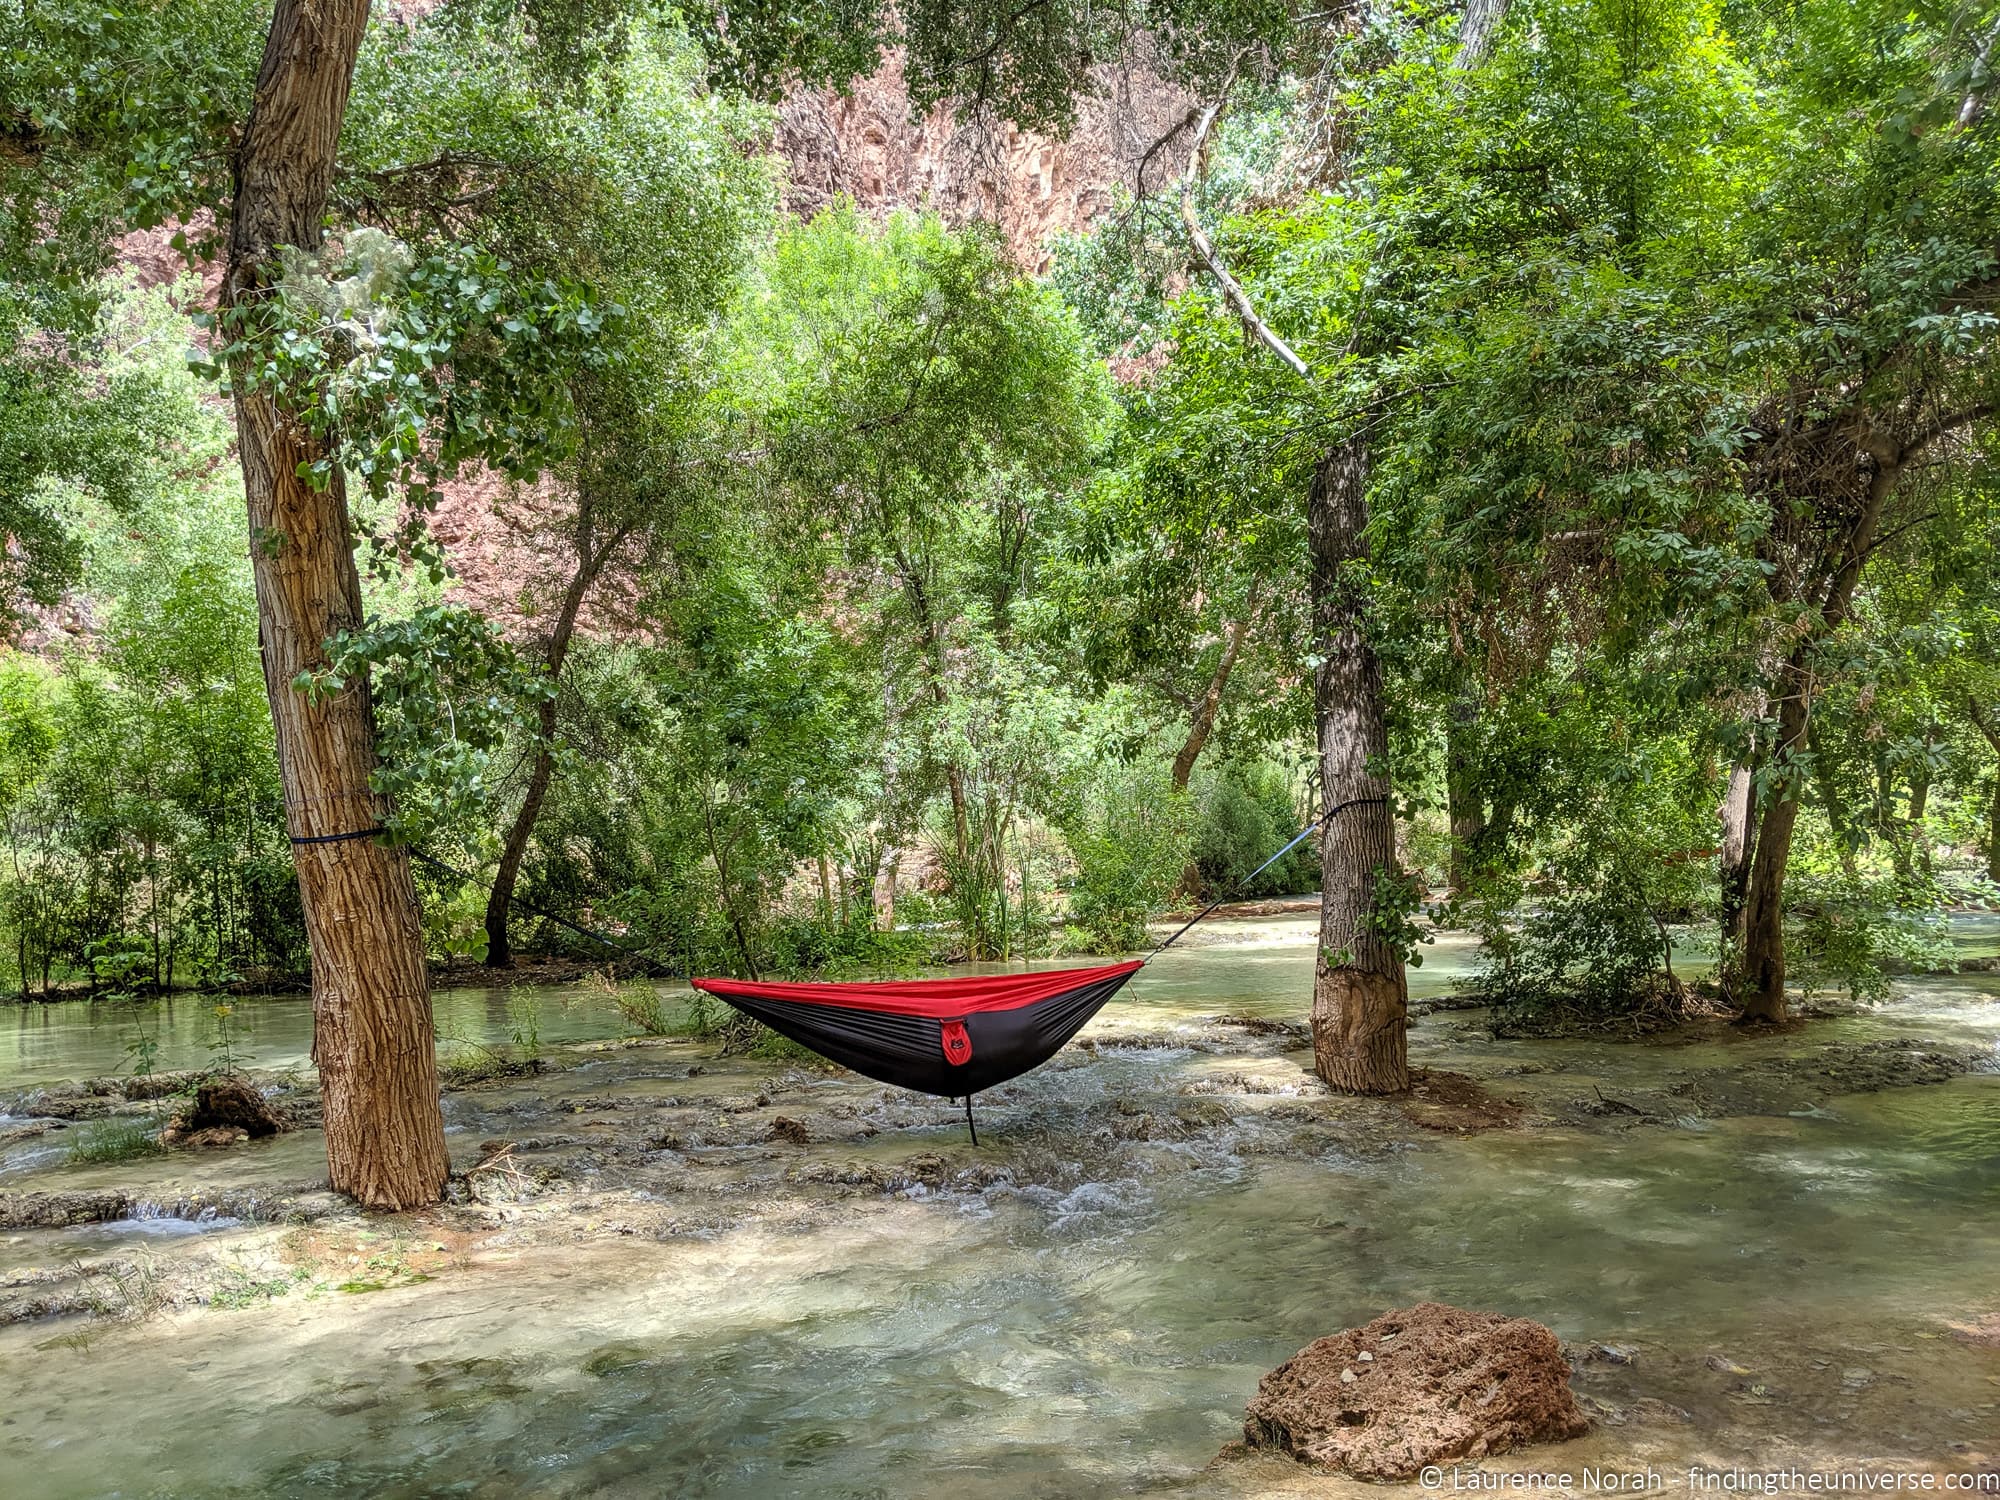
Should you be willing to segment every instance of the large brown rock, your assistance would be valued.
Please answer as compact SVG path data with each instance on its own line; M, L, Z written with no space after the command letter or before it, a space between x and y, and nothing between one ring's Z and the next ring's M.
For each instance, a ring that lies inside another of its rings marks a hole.
M1329 1466L1368 1480L1405 1480L1431 1464L1497 1453L1531 1443L1581 1436L1589 1424L1568 1386L1571 1371L1554 1333L1539 1323L1426 1302L1314 1342L1263 1378L1246 1414L1245 1439L1251 1446L1276 1449L1307 1462Z
M292 1127L288 1116L274 1108L255 1085L236 1075L221 1075L203 1080L197 1088L193 1105L185 1110L162 1137L170 1144L197 1145L227 1144L238 1138L233 1132L240 1131L252 1138L265 1138Z

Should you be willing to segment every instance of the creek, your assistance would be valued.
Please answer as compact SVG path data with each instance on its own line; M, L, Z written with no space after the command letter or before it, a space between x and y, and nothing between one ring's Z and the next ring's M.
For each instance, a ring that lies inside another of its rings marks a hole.
M969 1146L957 1108L781 1058L723 1058L696 1041L611 1045L628 1029L606 996L580 985L540 993L537 1029L555 1067L446 1095L454 1165L485 1168L470 1200L429 1215L372 1221L313 1199L316 1131L215 1151L78 1165L55 1129L0 1146L0 1190L126 1189L142 1212L110 1223L0 1232L0 1280L17 1290L92 1264L136 1316L24 1320L0 1329L0 1466L36 1496L845 1496L1359 1493L1361 1488L1261 1456L1218 1461L1260 1376L1311 1339L1428 1297L1540 1319L1568 1342L1596 1429L1580 1441L1488 1463L1496 1469L1657 1468L1674 1486L1692 1463L1974 1470L2000 1460L2000 975L1900 979L1889 1001L1759 1036L1713 1025L1662 1038L1496 1040L1483 1012L1436 1009L1412 1026L1413 1061L1475 1079L1519 1114L1499 1129L1442 1108L1326 1097L1298 1037L1313 961L1309 923L1227 922L1143 973L1056 1062L979 1100L980 1148ZM134 1016L78 1003L0 1012L0 1127L32 1117L35 1086L115 1070ZM311 1036L302 999L237 1001L232 1049L257 1069L303 1068ZM503 992L440 994L441 1031L492 1046L519 1024ZM202 1066L215 1037L209 1006L185 1000L159 1015L158 1069ZM1442 997L1472 954L1448 934L1412 975L1413 1000ZM234 1193L308 1204L291 1215L172 1209L192 1196Z

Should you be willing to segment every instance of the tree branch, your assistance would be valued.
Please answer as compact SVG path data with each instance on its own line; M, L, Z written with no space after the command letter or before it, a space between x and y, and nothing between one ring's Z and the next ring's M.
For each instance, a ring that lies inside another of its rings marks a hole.
M1919 430L1906 441L1903 450L1905 456L1913 455L1940 437L1981 418L1992 415L1995 410L1995 402L1985 401L1939 417Z
M1204 160L1208 133L1224 105L1240 69L1244 53L1236 55L1216 101L1204 110L1196 127L1187 171L1182 176L1179 200L1181 219L1192 247L1243 324L1272 353L1300 378L1310 379L1310 369L1304 360L1258 315L1246 292L1230 272L1200 224L1194 208L1194 186Z

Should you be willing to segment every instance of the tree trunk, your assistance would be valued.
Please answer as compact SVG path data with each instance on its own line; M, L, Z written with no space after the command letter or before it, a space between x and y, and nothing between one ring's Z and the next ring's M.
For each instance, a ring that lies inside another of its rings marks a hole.
M1476 848L1487 828L1483 801L1474 787L1468 731L1477 718L1477 702L1468 694L1459 694L1448 709L1446 728L1446 776L1450 845L1447 857L1447 886L1453 897L1463 894L1470 882Z
M423 940L407 857L369 837L342 839L293 845L311 954L315 1030L313 1057L320 1072L331 1185L368 1206L401 1210L439 1199L448 1173ZM238 435L246 492L263 664L293 839L364 833L379 824L383 809L368 780L377 763L366 683L315 701L291 687L298 673L324 666L326 638L363 618L344 487L337 469L325 490L311 490L297 473L321 454L310 438L266 393L248 389L247 357L235 372ZM317 249L351 76L368 17L368 0L278 0L237 158L225 299L240 307L272 294L279 246Z
M1254 589L1242 617L1225 624L1223 651L1205 691L1192 712L1189 732L1172 765L1173 786L1182 791L1187 789L1193 767L1211 735L1223 696L1248 630L1250 613L1254 608Z
M871 898L876 908L876 928L888 932L895 930L896 914L896 891L900 870L901 850L892 848L887 851L881 871L871 891Z
M906 596L920 631L929 687L934 705L942 715L949 708L944 632L932 609L929 592L907 553L898 545L895 555ZM962 771L954 760L946 762L945 779L953 817L954 853L961 869L969 857L971 840L968 803Z
M523 859L552 779L557 712L553 698L538 705L540 741L523 800L506 837L484 917L487 945L486 965L497 968L509 967L513 959L508 929L510 909ZM629 528L616 531L601 547L593 547L594 536L588 499L579 498L577 569L566 587L544 653L544 663L552 688L566 663L581 605L606 563L629 534Z
M1842 625L1851 612L1854 593L1900 471L1902 449L1882 435L1864 432L1862 445L1873 466L1868 489L1846 536L1839 564L1828 586L1817 627L1798 643L1785 665L1774 766L1779 773L1762 819L1752 871L1745 929L1743 1020L1781 1021L1787 1018L1786 967L1783 941L1783 888L1798 808L1799 781L1797 759L1806 744L1817 687L1811 657L1818 643Z
M1906 820L1909 843L1907 857L1916 872L1928 879L1932 873L1932 863L1924 824L1931 781L1928 759L1913 772ZM1925 742L1926 753L1930 750L1933 741L1927 736Z
M513 961L509 931L510 911L526 849L551 782L554 765L552 745L557 726L556 706L552 700L538 705L538 727L541 738L520 807L506 837L483 918L487 939L486 966L507 969Z
M1754 769L1748 763L1732 766L1719 814L1723 830L1719 856L1720 900L1720 922L1726 948L1741 944L1749 879L1757 841L1759 819L1754 790Z
M1844 873L1850 881L1858 879L1857 838L1833 773L1829 757L1823 751L1823 737L1815 724L1807 729L1807 739L1815 793L1827 820Z
M1407 989L1402 955L1369 926L1378 877L1396 875L1393 813L1385 771L1387 739L1379 664L1365 636L1362 593L1342 566L1363 558L1369 459L1365 446L1353 440L1331 451L1314 475L1308 499L1315 629L1322 661L1314 679L1323 804L1329 812L1353 802L1332 817L1321 833L1322 916L1311 1019L1316 1071L1332 1088L1343 1092L1377 1094L1407 1090Z
M1781 1021L1786 1017L1782 900L1784 878L1799 806L1797 757L1804 751L1809 720L1808 687L1809 670L1801 659L1809 648L1803 644L1784 669L1793 683L1779 704L1779 732L1773 763L1776 774L1769 803L1762 816L1751 871L1749 896L1744 920L1743 1019Z

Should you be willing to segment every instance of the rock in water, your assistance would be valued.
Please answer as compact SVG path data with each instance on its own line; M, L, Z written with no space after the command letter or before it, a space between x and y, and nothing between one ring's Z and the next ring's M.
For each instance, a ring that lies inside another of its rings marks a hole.
M1367 1480L1407 1480L1427 1465L1499 1453L1522 1445L1579 1437L1590 1425L1569 1387L1570 1367L1553 1332L1539 1323L1429 1302L1386 1314L1366 1326L1319 1339L1264 1377L1246 1413L1245 1438L1250 1446L1277 1449L1305 1462L1327 1465Z
M161 1137L168 1144L204 1145L223 1144L238 1138L232 1133L239 1130L251 1138L269 1137L291 1127L291 1120L276 1110L253 1084L232 1074L205 1079L198 1087L193 1105Z

